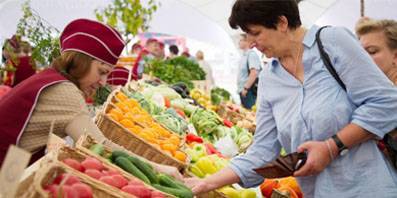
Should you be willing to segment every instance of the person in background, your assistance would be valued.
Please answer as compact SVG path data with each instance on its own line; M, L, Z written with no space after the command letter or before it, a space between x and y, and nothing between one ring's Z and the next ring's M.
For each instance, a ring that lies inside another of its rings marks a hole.
M240 97L241 103L243 107L247 109L251 109L254 104L255 106L257 96L252 89L252 85L253 86L261 69L261 60L257 53L253 50L246 34L240 34L239 48L243 51L242 56L239 62L238 76L237 79L237 90Z
M304 165L292 174L298 181L305 198L324 197L396 197L397 191L397 172L377 146L377 140L383 138L385 134L397 127L397 90L374 63L355 37L349 30L339 27L327 27L321 31L320 38L334 68L346 87L347 91L342 88L326 68L320 54L316 41L316 34L320 28L315 25L306 30L302 25L296 0L270 1L246 0L236 0L228 23L233 29L240 28L247 33L254 46L268 57L273 57L268 64L268 69L260 73L256 118L257 124L253 143L245 153L232 159L228 167L203 179L191 178L184 180L196 195L227 185L238 182L244 187L252 187L261 184L264 178L252 170L267 165L278 157L282 147L288 153L306 153L307 159Z
M165 58L165 46L163 42L159 42L159 48L157 49L155 53L155 57L160 60L166 59Z
M147 61L156 58L156 53L158 53L161 51L160 46L160 44L158 40L153 38L151 38L147 40L145 44L145 47L138 56L136 61L133 67L132 72L132 79L137 80L141 79L144 71L144 67Z
M178 46L174 45L170 45L172 46L169 46L169 51L170 53L168 57L170 59L178 56L179 52Z
M138 43L134 43L131 48L130 54L134 56L138 56L141 52L143 49L143 47L137 42Z
M13 87L17 86L18 84L36 73L36 65L35 61L31 58L32 49L31 45L27 42L25 41L21 41L20 44L20 49L21 47L20 53L17 58L17 62L15 62L11 61L14 66L16 69L14 79Z
M192 61L197 62L196 58L190 54L189 49L190 48L184 48L186 49L182 52L181 56L183 56L187 58Z
M369 54L378 66L393 83L397 86L397 21L393 20L378 20L366 18L362 18L357 24L355 30L356 34L359 38L361 44L364 48Z
M205 71L206 75L205 80L206 78L207 84L209 87L209 91L214 85L214 81L212 69L208 62L205 60L204 59L204 53L200 50L196 52L196 59L201 68Z

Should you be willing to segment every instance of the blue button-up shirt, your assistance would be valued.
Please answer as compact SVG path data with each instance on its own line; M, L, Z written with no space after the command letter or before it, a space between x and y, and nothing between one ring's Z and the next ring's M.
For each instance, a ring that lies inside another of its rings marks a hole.
M323 141L335 134L350 122L356 124L375 134L380 138L397 126L397 90L362 48L356 38L346 29L334 27L324 29L321 33L321 38L326 52L330 55L331 61L338 74L347 87L347 92L342 89L326 68L320 56L315 39L315 34L319 27L313 26L306 34L303 41L304 47L303 61L304 69L304 82L300 82L285 70L277 58L272 60L267 70L261 72L258 92L259 96L257 116L257 127L253 143L246 154L236 157L231 162L230 168L241 178L243 186L255 186L263 182L263 178L255 173L252 169L262 167L277 157L282 146L288 153L296 151L298 146L309 140ZM370 140L352 147L346 155L337 157L317 176L299 177L298 181L306 197L397 197L397 176L396 172L377 147L375 140Z
M250 71L247 69L256 69L258 73L260 70L261 72L261 62L260 58L256 52L252 49L246 50L248 51L243 52L242 56L239 62L239 69L237 81L237 93L239 94L243 91L245 84L248 80Z

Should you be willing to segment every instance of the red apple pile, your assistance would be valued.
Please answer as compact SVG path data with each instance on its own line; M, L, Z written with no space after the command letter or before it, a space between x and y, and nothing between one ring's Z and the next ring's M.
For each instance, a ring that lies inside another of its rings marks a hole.
M128 179L121 175L119 171L111 169L104 167L102 163L97 159L92 157L88 157L80 163L74 159L68 158L63 160L63 162L74 169L86 174L87 175L102 182L115 187L123 191L133 195L140 198L165 198L164 194L158 191L155 191L146 187L144 183L140 180L134 178L129 181Z
M81 182L78 177L68 174L64 173L59 175L54 179L53 183L46 186L45 186L44 190L50 193L51 197L54 198L62 197L65 198L92 198L93 196L92 190L90 186Z

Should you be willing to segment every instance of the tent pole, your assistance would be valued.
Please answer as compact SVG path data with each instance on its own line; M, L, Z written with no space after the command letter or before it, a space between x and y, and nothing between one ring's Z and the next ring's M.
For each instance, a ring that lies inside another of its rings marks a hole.
M363 17L365 16L365 1L364 0L360 0L360 16Z

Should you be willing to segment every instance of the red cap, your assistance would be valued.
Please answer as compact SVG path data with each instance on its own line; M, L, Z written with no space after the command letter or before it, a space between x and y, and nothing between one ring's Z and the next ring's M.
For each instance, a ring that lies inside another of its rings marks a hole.
M65 28L60 36L61 52L68 51L75 51L83 53L105 63L112 65L116 64L121 53L125 45L120 34L114 29L106 25L99 22L87 19L78 19L69 23Z

